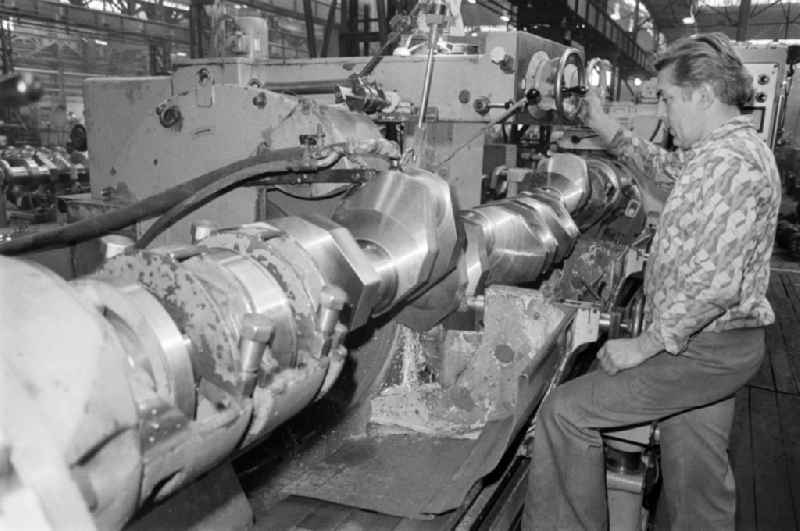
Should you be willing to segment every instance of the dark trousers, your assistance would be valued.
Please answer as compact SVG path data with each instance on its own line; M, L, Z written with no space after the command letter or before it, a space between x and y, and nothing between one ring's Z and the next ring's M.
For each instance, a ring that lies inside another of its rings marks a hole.
M635 367L610 376L600 369L559 386L542 406L537 419L527 498L523 520L523 530L553 530L608 529L604 458L601 431L659 420L662 469L664 483L658 510L667 518L672 529L734 530L735 494L733 475L726 455L734 408L734 395L758 370L764 355L764 328L749 328L716 333L701 333L694 337L683 354L676 356L663 352Z

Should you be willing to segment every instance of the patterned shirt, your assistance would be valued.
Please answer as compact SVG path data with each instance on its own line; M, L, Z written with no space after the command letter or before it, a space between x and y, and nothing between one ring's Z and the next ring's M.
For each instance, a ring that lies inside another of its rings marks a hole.
M753 128L749 117L737 116L708 134L689 149L670 152L621 130L608 148L621 159L657 181L671 180L674 184L662 211L648 261L644 284L646 333L669 353L678 354L685 349L690 337L699 332L718 332L735 328L764 326L774 322L774 315L766 296L769 279L771 255L780 201L781 186L774 156Z

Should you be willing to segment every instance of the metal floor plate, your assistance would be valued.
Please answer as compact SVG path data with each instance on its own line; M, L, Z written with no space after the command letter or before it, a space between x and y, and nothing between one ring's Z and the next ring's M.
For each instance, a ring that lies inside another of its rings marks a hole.
M491 422L478 440L435 437L417 434L399 434L348 440L330 456L314 465L297 481L283 491L288 494L310 497L387 514L411 518L428 518L459 507L469 491L478 480L491 470L506 447L511 427L509 422Z

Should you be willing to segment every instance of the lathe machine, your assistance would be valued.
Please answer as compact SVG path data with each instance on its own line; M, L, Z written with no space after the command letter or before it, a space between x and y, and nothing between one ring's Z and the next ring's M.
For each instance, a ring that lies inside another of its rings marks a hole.
M589 134L573 125L587 70L582 53L528 34L490 33L449 53L386 57L377 65L364 58L288 61L229 58L185 61L170 77L88 80L85 88L93 192L121 186L141 200L48 234L0 244L3 255L22 255L31 249L104 237L106 256L95 272L68 281L20 257L0 257L0 346L0 522L5 526L34 525L58 529L168 528L164 518L181 510L176 499L197 484L231 493L220 503L195 500L195 521L179 520L180 527L229 528L273 526L268 508L251 509L230 469L231 459L245 460L285 493L423 522L460 511L519 450L541 398L570 372L577 351L606 335L635 334L641 325L641 275L649 234L666 194L634 171L598 151L555 152L550 141ZM276 433L295 437L293 449L274 450ZM133 227L136 241L107 235ZM281 467L269 468L281 450Z

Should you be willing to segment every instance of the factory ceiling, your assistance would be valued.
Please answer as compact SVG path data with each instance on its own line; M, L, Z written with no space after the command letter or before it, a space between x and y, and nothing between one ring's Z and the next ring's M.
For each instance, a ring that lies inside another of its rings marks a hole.
M672 41L682 36L700 32L717 31L723 32L737 40L762 39L800 39L800 3L796 0L643 0L657 29L664 33L668 41Z

